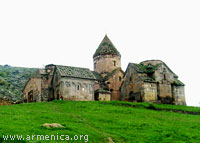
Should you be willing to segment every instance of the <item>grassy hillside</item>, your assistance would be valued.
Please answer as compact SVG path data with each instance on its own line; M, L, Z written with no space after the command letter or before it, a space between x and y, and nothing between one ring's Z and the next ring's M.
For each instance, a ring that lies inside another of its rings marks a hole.
M25 84L29 78L29 77L35 73L37 69L33 68L28 68L16 67L12 67L7 65L3 66L0 65L0 98L7 98L13 101L21 100L22 92L22 90Z
M69 135L70 142L85 142L87 141L92 143L111 142L119 143L124 142L134 143L135 142L147 142L145 143L162 142L176 143L185 142L200 142L200 115L194 115L193 113L200 114L200 108L182 106L168 105L160 105L145 103L135 103L115 101L107 102L91 102L69 101L52 101L54 102L32 103L4 106L0 106L0 142L9 142L3 140L3 135L22 135L25 137L35 135ZM56 128L49 129L39 126L45 123L59 123L65 127L56 129ZM34 142L45 142L43 141L37 141L35 136L34 138L33 137ZM74 141L74 137L78 137L78 141ZM26 140L25 140L20 142L31 142ZM80 135L83 135L81 141L80 140ZM45 141L48 142L58 142L56 141Z

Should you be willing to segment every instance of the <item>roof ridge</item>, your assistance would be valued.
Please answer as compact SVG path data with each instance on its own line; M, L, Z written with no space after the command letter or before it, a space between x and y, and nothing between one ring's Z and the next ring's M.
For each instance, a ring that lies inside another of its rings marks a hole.
M88 68L84 68L76 67L68 66L56 65L57 70L58 70L61 75L61 76L66 77L73 77L77 78L92 79L96 79L94 75L90 69Z
M54 65L56 66L69 67L78 68L83 69L87 69L91 71L89 68L81 67L72 66L60 65Z

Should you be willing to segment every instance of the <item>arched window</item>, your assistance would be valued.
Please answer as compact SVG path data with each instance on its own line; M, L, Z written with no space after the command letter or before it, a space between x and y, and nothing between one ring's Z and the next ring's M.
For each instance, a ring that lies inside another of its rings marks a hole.
M65 85L68 87L70 87L70 82L65 82Z
M114 66L116 66L116 61L112 62L114 63Z
M74 92L76 89L76 84L74 83L72 83L72 88Z
M164 73L164 80L166 80L166 75Z
M93 91L93 87L90 83L89 88L89 93L91 94Z
M77 90L80 90L80 85L77 85Z
M130 77L130 82L132 82L132 77Z
M121 76L119 76L119 81L121 81Z

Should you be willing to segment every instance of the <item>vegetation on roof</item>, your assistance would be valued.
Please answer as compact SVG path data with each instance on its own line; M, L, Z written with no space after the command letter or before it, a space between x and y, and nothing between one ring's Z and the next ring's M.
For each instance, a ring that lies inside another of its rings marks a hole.
M186 85L179 80L177 79L175 80L174 80L172 84L178 86L184 86Z
M99 72L92 71L93 75L95 76L98 81L103 81L103 76L102 78L101 74L97 73Z
M168 70L173 73L175 78L178 78L178 76L170 69L166 63L160 60L148 60L141 62L141 64L145 62L157 61L161 62L160 65L162 64L166 67L167 67Z
M104 77L104 80L108 80L118 69L119 68L115 69L109 73Z
M151 82L155 82L155 81L152 77L148 76L141 76L139 77L142 81Z
M100 88L95 91L95 92L108 93L112 93L110 91L105 89Z
M139 69L140 71L147 74L155 72L155 70L159 69L158 68L161 64L152 65L152 64L145 65L141 63L140 64L136 64L136 65Z
M95 53L93 56L94 57L101 55L105 55L110 54L121 56L119 52L115 47L107 36L108 35L106 35L103 40L100 44Z

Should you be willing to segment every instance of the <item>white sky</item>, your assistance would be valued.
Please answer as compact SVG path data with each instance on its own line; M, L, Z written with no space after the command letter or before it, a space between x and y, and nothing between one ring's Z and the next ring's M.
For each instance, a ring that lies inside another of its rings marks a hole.
M0 65L8 64L12 66L35 67L42 67L47 64L56 64L83 67L87 67L93 70L93 61L92 56L106 33L111 40L122 55L122 68L125 70L129 62L133 62L138 63L145 60L154 59L159 59L165 62L179 77L179 79L185 83L186 101L188 105L198 106L200 102L199 90L200 72L199 62L200 58L199 50L200 44L200 0L119 0L29 0L0 0Z

